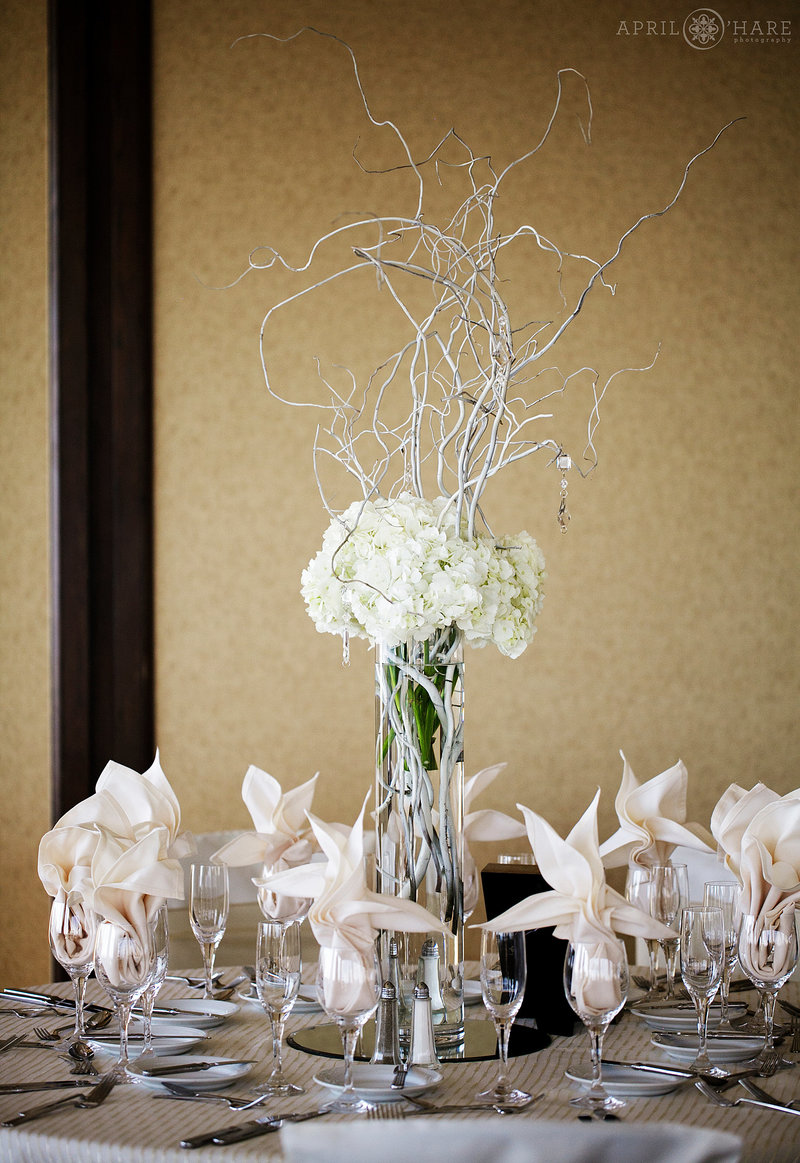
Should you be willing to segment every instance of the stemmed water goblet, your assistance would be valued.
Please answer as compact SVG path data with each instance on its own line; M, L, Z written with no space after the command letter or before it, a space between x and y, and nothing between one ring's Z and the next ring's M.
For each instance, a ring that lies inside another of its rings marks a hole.
M625 893L627 900L648 915L652 915L652 880L650 868L635 866L629 868L627 873ZM645 938L649 964L649 983L648 996L658 993L657 972L658 940L654 938Z
M651 891L651 904L653 917L664 925L675 930L679 929L681 909L688 903L688 876L686 864L656 864L651 867L652 886ZM677 966L679 938L659 938L666 963L666 999L674 999L674 985Z
M709 1007L721 984L725 955L725 924L722 909L714 907L689 906L684 908L681 917L680 940L680 960L682 980L694 1004L697 1013L698 1053L689 1068L698 1075L724 1077L727 1072L714 1066L707 1053L707 1031Z
M602 1084L602 1048L604 1036L609 1023L624 1006L628 994L629 978L625 949L621 942L607 942L603 945L569 942L564 965L564 987L567 1000L588 1031L591 1043L592 1083L586 1093L571 1100L571 1105L594 1112L615 1112L626 1105L624 1101L610 1095Z
M229 876L227 865L208 863L191 864L190 922L193 933L201 947L205 981L203 998L213 998L213 973L216 950L224 934L227 923L229 908Z
M73 1032L63 1042L66 1047L74 1046L78 1048L85 1043L84 1009L86 982L94 967L94 961L97 920L95 913L83 901L57 897L52 902L49 921L49 944L54 957L65 970L72 981L75 1004L75 1022Z
M156 912L151 925L153 945L154 961L151 979L140 1000L143 1017L143 1048L138 1059L156 1057L152 1044L152 1017L156 999L167 974L169 953L168 911L166 905L162 905Z
M738 946L740 919L738 912L738 905L740 894L740 886L734 882L706 882L704 886L704 906L722 909L724 929L724 954L722 980L720 985L721 1019L722 1024L729 1024L729 1002L731 977L738 958Z
M132 1007L148 987L153 971L154 954L152 934L149 926L141 931L131 930L115 922L103 920L98 925L95 949L95 974L113 1002L119 1027L120 1039L119 1058L112 1071L118 1083L137 1081L128 1071L128 1028Z
M262 914L266 921L287 925L296 922L301 923L306 917L313 898L293 897L271 890L265 882L270 876L284 869L286 865L281 862L274 864L264 863L261 877L253 880L257 890L257 901Z
M289 1082L282 1072L282 1047L285 1022L297 998L301 973L300 923L259 922L258 930L255 971L257 993L262 1005L270 1020L273 1051L273 1068L265 1084L256 1088L259 1094L278 1096L303 1093L303 1088Z
M498 1072L494 1085L478 1094L477 1098L488 1103L508 1106L523 1105L530 1100L531 1095L512 1086L508 1078L508 1047L510 1031L523 1000L527 974L525 932L494 932L484 929L481 936L480 979L483 1002L494 1023L498 1042Z
M317 974L317 995L320 1004L328 1016L339 1026L342 1038L344 1063L344 1086L338 1097L328 1104L326 1109L350 1114L361 1113L374 1109L374 1104L360 1097L353 1086L353 1062L358 1035L363 1026L376 1009L380 1000L381 982L380 963L375 949L366 953L354 948L335 948L320 946Z
M765 1030L764 1045L756 1061L760 1063L773 1050L774 1016L777 994L794 971L798 958L798 945L793 908L783 910L776 927L768 927L762 916L746 915L742 917L739 939L739 961L743 971L759 992L762 1001Z

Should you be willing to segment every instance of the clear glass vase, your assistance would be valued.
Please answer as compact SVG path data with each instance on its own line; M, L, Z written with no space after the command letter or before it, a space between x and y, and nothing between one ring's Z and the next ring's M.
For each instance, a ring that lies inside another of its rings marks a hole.
M395 646L379 645L376 650L376 890L402 896L420 903L441 920L446 932L424 934L384 933L382 951L385 959L392 936L397 942L400 992L399 1023L401 1044L409 1040L414 986L423 979L430 991L437 1055L457 1057L464 1040L463 974L464 902L463 875L464 847L463 824L464 783L463 746L464 719L462 638L459 631L449 627L428 639Z

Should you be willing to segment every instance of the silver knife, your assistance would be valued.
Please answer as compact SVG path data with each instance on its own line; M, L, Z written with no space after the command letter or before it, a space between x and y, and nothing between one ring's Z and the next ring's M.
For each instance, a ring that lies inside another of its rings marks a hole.
M65 1080L32 1082L25 1084L0 1084L0 1095L31 1092L42 1090L82 1087L90 1085L91 1080L87 1078L74 1078L76 1079Z
M0 995L42 1005L74 1009L76 1005L74 998L6 987L0 991ZM108 1007L98 1005L90 1003L85 1003L85 1011L98 1012L109 1012Z
M148 1077L158 1077L207 1070L213 1068L251 1064L256 1060L231 1060L227 1059L216 1061L212 1060L182 1064L174 1064L141 1069L142 1074Z
M180 1146L185 1149L191 1149L214 1144L216 1140L231 1133L247 1128L261 1128L252 1132L256 1134L265 1134L279 1129L280 1122L275 1120L273 1116L263 1116L259 1119L251 1120L244 1124L231 1125L221 1129L189 1137L180 1141Z
M113 1071L103 1077L100 1082L86 1094L76 1098L75 1094L70 1094L52 1102L40 1105L2 1122L0 1126L11 1127L36 1119L67 1105L71 1105L83 1107L95 1107L103 1101L112 1088L116 1080Z

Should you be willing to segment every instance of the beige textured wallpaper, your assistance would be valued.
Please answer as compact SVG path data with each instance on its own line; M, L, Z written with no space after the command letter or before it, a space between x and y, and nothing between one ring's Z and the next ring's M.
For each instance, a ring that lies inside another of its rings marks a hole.
M541 459L501 476L486 501L495 531L526 529L539 539L548 562L547 596L534 645L516 662L488 650L467 653L467 770L504 760L509 767L484 806L530 805L566 831L602 786L601 827L610 832L623 748L641 780L683 758L690 772L690 816L704 822L727 783L764 781L783 793L797 786L797 254L796 43L737 43L731 30L714 50L694 50L679 33L632 36L634 16L678 16L654 5L638 5L625 35L618 4L502 1L479 3L284 0L213 5L196 0L160 0L156 7L157 255L158 732L162 758L195 831L249 825L239 792L246 767L254 762L291 786L321 771L316 808L325 817L352 820L370 783L373 718L372 657L361 643L343 670L339 641L315 631L299 596L299 578L327 523L315 486L310 455L315 418L269 399L261 375L258 328L268 308L300 285L275 271L252 273L232 286L254 246L273 245L298 262L342 212L409 212L415 202L407 174L365 175L352 160L355 142L368 170L398 163L391 136L364 123L347 58L336 44L306 36L288 46L240 36L264 31L285 37L307 23L343 37L353 46L374 113L403 127L416 156L425 156L450 126L502 167L538 141L552 109L558 68L579 69L589 81L595 111L592 146L585 146L576 120L585 108L579 85L569 84L552 140L510 187L500 211L508 223L531 222L567 250L605 257L638 215L663 207L677 191L685 163L731 119L744 117L693 170L679 205L632 238L614 272L616 295L597 294L556 361L565 368L592 362L604 374L659 357L652 372L619 376L602 405L597 472L570 485L570 532L557 529L558 473ZM373 285L338 289L288 314L271 333L271 357L286 393L302 399L315 389L315 357L363 371L395 347L385 306ZM546 319L558 308L555 270L523 259L509 268L510 290L523 316ZM558 435L580 452L591 400L585 383L565 404Z
M0 912L15 923L0 942L0 985L48 978L47 898L35 874L38 838L49 826L48 502L46 168L46 115L45 2L6 0L3 6L0 46L0 363L0 815L3 837L0 858Z

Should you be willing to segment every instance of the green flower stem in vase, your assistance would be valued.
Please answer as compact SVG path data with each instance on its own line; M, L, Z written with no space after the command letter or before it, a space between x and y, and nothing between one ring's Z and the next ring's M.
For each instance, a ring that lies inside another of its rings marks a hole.
M446 933L413 934L389 933L398 943L401 985L400 1030L401 1043L410 1036L410 1008L414 985L424 978L431 993L437 1052L442 1054L464 1042L463 981L464 904L463 899L464 816L463 719L463 660L461 632L449 626L427 639L393 646L378 644L376 668L376 889L416 901L440 917Z

